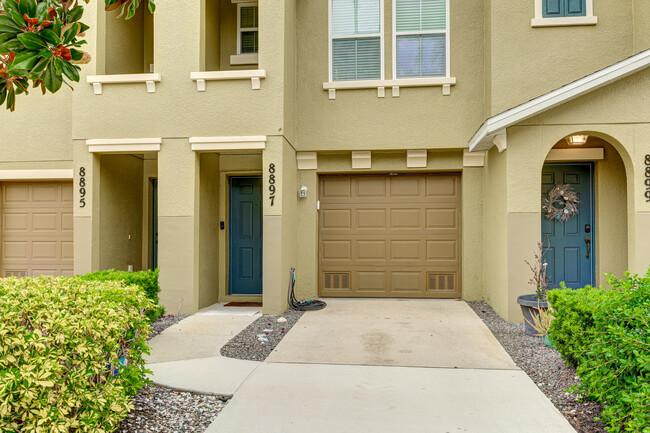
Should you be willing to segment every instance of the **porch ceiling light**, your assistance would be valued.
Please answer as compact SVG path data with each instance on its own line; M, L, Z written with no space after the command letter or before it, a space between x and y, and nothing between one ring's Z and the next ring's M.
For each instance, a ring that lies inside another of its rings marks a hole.
M580 146L585 145L587 141L589 136L587 135L572 135L565 138L569 146Z

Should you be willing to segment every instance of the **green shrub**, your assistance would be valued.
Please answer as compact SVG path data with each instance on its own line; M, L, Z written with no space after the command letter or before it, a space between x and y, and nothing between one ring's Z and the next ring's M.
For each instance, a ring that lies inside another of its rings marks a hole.
M165 313L164 307L158 305L159 301L158 295L160 288L158 281L159 273L159 269L134 272L118 271L111 269L91 273L81 276L82 279L90 281L122 281L124 285L129 286L135 285L141 288L145 292L147 296L153 303L153 307L145 313L151 322L153 322Z
M151 307L151 302L138 287L125 287L119 282L99 282L85 281L77 277L41 277L24 279L10 278L0 280L0 432L112 432L133 407L131 399L147 382L143 354L148 352L146 341L151 328L143 312ZM120 365L120 358L126 358L126 365Z
M577 367L577 373L582 383L572 391L604 404L602 419L610 432L650 432L650 270L644 278L627 274L623 280L610 275L607 283L609 287L597 288L588 287L577 290L552 290L547 297L554 310L554 319L549 333L562 357Z

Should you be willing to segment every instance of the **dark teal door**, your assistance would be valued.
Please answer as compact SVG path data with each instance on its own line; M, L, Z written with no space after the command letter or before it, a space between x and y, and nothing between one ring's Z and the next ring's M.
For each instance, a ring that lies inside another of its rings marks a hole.
M230 252L229 269L229 293L235 295L262 295L262 182L261 177L230 177L230 203L229 234L230 238L229 247Z
M579 200L578 209L578 215L565 222L549 220L542 214L542 238L548 237L551 247L545 257L548 264L549 276L551 280L549 288L557 287L563 280L569 288L578 288L593 284L595 271L594 248L594 187L593 164L589 163L582 164L548 164L544 166L542 176L542 200L556 184L568 184L576 191Z

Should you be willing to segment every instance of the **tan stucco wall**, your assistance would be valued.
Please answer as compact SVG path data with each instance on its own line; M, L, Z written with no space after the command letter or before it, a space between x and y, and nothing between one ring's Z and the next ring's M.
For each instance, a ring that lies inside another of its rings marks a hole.
M594 26L549 27L531 28L531 20L534 16L534 0L491 0L490 32L487 36L490 48L489 57L490 79L486 84L491 87L491 114L495 114L582 77L632 55L634 51L633 34L633 0L594 0L594 12L598 19L598 24Z
M650 3L646 0L634 0L634 51L639 52L650 48Z
M483 120L483 11L481 3L473 0L456 0L452 1L451 75L457 77L458 84L452 87L451 96L443 96L440 87L424 88L400 88L400 98L393 98L388 87L385 98L377 98L377 89L357 90L337 90L336 100L329 100L321 85L328 80L328 2L323 0L297 1L297 49L298 79L297 83L298 135L296 146L298 150L350 150L379 149L384 150L426 148L438 149L466 147L468 139ZM391 58L392 0L384 0L386 77L390 79L392 73Z
M99 269L114 268L120 270L127 270L129 265L133 266L134 270L142 270L142 252L143 190L142 186L143 172L143 160L133 155L102 155L100 163L100 211L98 215L99 219Z
M104 48L104 60L105 70L101 73L110 74L131 74L149 72L148 63L152 63L153 57L153 20L151 14L143 8L139 8L134 17L129 20L118 18L122 9L108 12L99 11L100 19L104 21L106 36Z
M199 264L199 309L216 303L219 297L219 277L218 266L220 254L219 248L221 233L219 227L219 217L220 159L218 154L202 154L199 158L200 171L199 190L199 252L198 256Z

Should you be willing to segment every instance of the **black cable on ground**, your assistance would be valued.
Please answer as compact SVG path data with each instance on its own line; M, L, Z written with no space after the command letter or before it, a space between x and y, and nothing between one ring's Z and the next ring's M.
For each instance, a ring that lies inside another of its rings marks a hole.
M320 310L324 309L327 305L324 301L316 300L297 301L294 291L296 279L295 274L295 268L292 267L290 271L290 279L288 293L288 302L289 306L292 310L303 311L313 311Z

